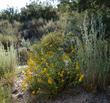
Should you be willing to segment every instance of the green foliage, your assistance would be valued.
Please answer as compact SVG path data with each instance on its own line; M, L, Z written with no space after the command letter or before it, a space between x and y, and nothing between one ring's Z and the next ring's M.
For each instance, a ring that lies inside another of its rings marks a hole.
M79 8L81 10L86 10L92 8L98 9L97 8L99 9L102 8L107 8L105 9L110 8L110 1L108 0L79 0L79 4L78 2Z
M61 2L59 3L64 5L65 4L70 4L71 5L72 4L77 5L76 8L82 11L82 10L86 10L90 8L104 8L102 7L110 8L110 1L108 0L57 0Z

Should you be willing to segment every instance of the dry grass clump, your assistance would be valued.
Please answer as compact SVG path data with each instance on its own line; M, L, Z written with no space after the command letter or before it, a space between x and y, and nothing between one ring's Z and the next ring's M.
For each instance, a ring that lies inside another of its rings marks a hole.
M5 50L3 45L0 43L0 77L4 75L5 73L14 71L14 69L16 66L17 61L16 60L16 56L17 58L16 54L16 50L15 50L13 45L11 45L11 46L6 49L8 50Z
M16 50L15 51L14 46L12 45L9 47L7 47L7 50L3 48L5 47L1 44L3 43L0 43L0 103L12 103L11 100L11 92L13 80L15 68L17 64L16 57L17 59Z

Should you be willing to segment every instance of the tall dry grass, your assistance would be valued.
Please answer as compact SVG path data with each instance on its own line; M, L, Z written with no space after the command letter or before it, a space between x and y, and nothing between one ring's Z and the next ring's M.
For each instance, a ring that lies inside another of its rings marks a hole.
M0 43L0 103L12 103L11 100L11 92L13 80L14 74L15 69L17 65L17 61L16 57L17 59L16 50L14 48L14 46L12 45L9 47L7 47L7 50L3 48L5 47L1 44L3 43Z

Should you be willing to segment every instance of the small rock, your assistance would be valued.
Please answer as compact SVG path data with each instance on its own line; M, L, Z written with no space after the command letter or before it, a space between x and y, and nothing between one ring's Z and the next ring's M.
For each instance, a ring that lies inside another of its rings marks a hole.
M12 91L12 94L17 94L18 92L18 90L16 89Z
M17 96L18 100L19 99L21 98L22 100L23 96L23 93L19 93Z

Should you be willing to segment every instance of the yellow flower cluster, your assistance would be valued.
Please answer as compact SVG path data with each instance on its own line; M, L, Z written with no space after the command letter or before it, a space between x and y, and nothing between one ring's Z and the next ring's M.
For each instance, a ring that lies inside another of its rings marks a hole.
M65 76L64 75L64 70L60 71L62 72L58 72L58 75L61 77Z
M34 90L32 91L32 95L36 95L39 94L40 90L40 88L37 89L39 90Z
M36 91L34 89L32 92L33 95L36 95Z
M27 62L30 67L30 68L35 66L36 62L35 64L35 60L34 62L30 57L28 61L29 62Z
M29 67L22 71L23 75L24 75L24 79L22 83L22 89L25 90L27 89L28 85L29 81L30 83L31 81L33 77L32 78L33 72L32 68L35 66L34 60L33 62L32 59L29 59L28 64L29 62Z
M63 61L68 60L70 61L70 57L65 53L64 55L63 53L62 60L65 60Z
M26 81L23 81L22 84L22 90L25 91L27 89L28 85Z
M79 82L82 82L84 78L84 77L83 73L81 76L80 74Z

